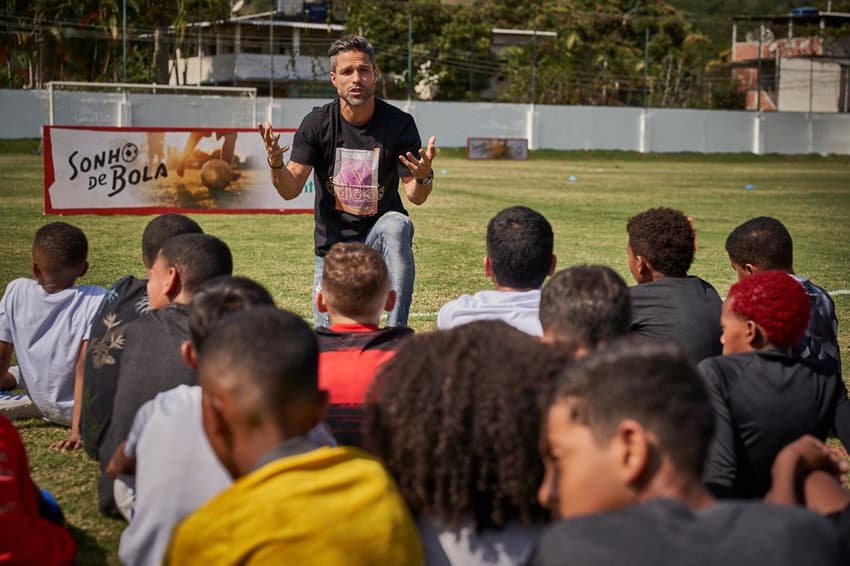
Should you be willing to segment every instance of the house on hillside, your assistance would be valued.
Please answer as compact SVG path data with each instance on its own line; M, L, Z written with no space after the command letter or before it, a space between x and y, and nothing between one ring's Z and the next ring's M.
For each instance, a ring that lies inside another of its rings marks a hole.
M259 95L268 95L273 88L275 96L293 96L322 97L334 93L328 82L328 64L327 51L330 43L344 33L342 22L345 13L344 0L319 1L268 0L239 0L233 3L229 20L213 22L195 22L187 25L186 42L192 45L190 53L178 53L169 62L169 84L232 86L256 87Z
M746 96L746 108L750 110L808 112L850 112L850 13L821 12L810 8L801 8L783 16L733 16L731 57L734 77Z

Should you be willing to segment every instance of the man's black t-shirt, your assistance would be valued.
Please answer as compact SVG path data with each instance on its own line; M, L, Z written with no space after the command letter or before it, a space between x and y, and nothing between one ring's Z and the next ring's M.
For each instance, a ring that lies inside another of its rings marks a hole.
M547 529L539 541L529 562L530 566L550 566L563 565L602 566L626 564L633 566L668 564L680 566L797 566L805 564L835 566L848 564L846 550L834 528L824 518L800 508L741 502L724 502L696 511L673 499L654 499L619 511L597 514L556 523Z
M362 240L381 215L389 211L407 214L398 191L399 177L412 175L397 157L411 151L416 156L421 146L421 140L413 118L405 112L379 99L375 99L375 112L368 123L358 126L348 123L341 117L339 99L313 111L305 117L294 137L291 157L292 161L313 167L317 181L315 203L315 250L317 255L324 256L331 246L338 241Z
M823 372L820 365L788 356L778 351L740 353L706 359L699 366L712 400L716 416L716 430L707 456L703 478L711 490L719 497L760 498L771 488L771 465L781 448L805 434L810 434L823 440L833 428L846 447L850 447L850 402L845 385L838 374Z
M720 339L722 332L720 321L722 302L714 288L707 282L697 277L665 277L658 280L630 287L632 306L632 320L631 329L639 334L660 340L678 343L686 349L695 363L707 357L721 354L722 350Z

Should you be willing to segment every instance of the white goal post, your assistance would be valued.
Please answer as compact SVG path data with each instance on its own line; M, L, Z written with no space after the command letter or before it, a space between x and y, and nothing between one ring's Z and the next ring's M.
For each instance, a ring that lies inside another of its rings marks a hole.
M256 87L179 86L148 84L59 81L47 82L45 118L48 125L74 125L118 127L143 126L253 128L257 122Z

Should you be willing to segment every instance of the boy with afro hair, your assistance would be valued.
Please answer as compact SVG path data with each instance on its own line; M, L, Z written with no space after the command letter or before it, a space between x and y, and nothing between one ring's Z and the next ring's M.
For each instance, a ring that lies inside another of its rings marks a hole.
M805 332L809 319L809 300L804 288L787 273L767 270L745 278L731 287L722 311L723 355L705 360L698 366L704 376L716 413L716 432L710 449L704 474L705 483L718 497L762 498L770 487L771 464L781 449L805 433L822 440L834 428L845 447L850 447L850 406L845 385L837 373L823 371L823 366L792 356L790 350Z
M768 270L784 271L801 283L808 294L811 313L809 324L801 340L793 346L792 352L802 358L819 360L828 366L830 370L841 371L840 352L837 338L838 322L835 313L834 301L824 289L813 283L807 278L795 274L793 266L793 242L790 233L780 221L771 217L758 217L749 220L735 228L728 236L725 246L733 268L740 280L755 273Z
M632 304L632 330L642 335L659 340L676 342L685 348L695 362L720 353L720 313L722 301L714 288L707 282L697 277L687 275L695 255L696 239L692 221L680 211L669 208L652 208L632 217L627 224L628 240L627 249L629 269L638 285L630 288Z

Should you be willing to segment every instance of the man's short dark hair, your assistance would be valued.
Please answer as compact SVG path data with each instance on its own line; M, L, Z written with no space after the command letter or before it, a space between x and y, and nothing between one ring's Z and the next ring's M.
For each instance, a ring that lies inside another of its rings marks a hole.
M680 211L669 208L652 208L634 216L628 221L627 228L630 247L635 255L644 257L656 271L671 277L685 277L694 259L695 247L695 233L687 217Z
M726 240L725 247L731 261L741 266L748 264L755 266L762 270L774 270L791 271L793 267L793 243L791 235L783 224L775 218L763 216L751 219L736 227L729 235Z
M214 380L219 374L228 374L248 381L259 390L261 402L266 412L282 426L285 419L287 409L293 402L316 401L318 394L318 348L316 335L305 321L298 315L269 306L259 306L230 314L223 318L212 330L200 351L199 362L202 369L208 363L215 369L209 372Z
M168 264L176 268L180 276L183 288L190 294L195 293L205 281L218 276L232 274L232 255L227 245L221 240L213 236L205 234L182 234L168 239L161 248L160 253Z
M389 287L389 273L381 253L362 242L341 242L333 245L325 256L321 287L327 302L345 316L373 315L377 300L381 302L381 308L386 298L386 294Z
M501 211L488 223L486 238L487 253L495 280L499 285L516 289L532 289L540 287L548 274L552 264L553 245L554 237L551 225L543 215L529 208L522 206L514 206Z
M262 305L274 306L274 300L268 291L262 285L250 279L242 277L220 276L207 281L201 285L200 289L192 298L189 308L189 324L193 344L198 352L214 326L227 314Z
M608 443L623 419L634 419L657 437L660 451L666 454L677 469L701 477L706 454L714 431L715 417L710 399L701 377L686 351L674 343L663 343L640 337L627 337L569 365L558 379L550 404L566 400L571 401L571 418L589 427L597 442Z
M364 37L356 35L346 35L334 41L327 52L330 59L330 70L335 72L337 56L340 52L354 51L366 53L373 68L377 68L374 48Z
M156 217L149 222L145 228L142 238L142 245L143 261L146 267L152 266L159 251L167 239L178 235L192 233L203 233L201 227L192 219L181 214L173 213L168 213Z
M594 349L602 342L609 342L618 337L628 333L631 321L631 303L629 290L623 279L610 267L599 265L579 265L560 271L554 275L542 289L539 316L544 332L550 332L561 342L574 350L582 346Z
M40 268L53 277L57 277L67 270L71 269L75 270L83 266L87 260L88 246L87 238L81 229L68 223L59 221L46 224L37 230L33 244L33 251L38 253L41 261Z

